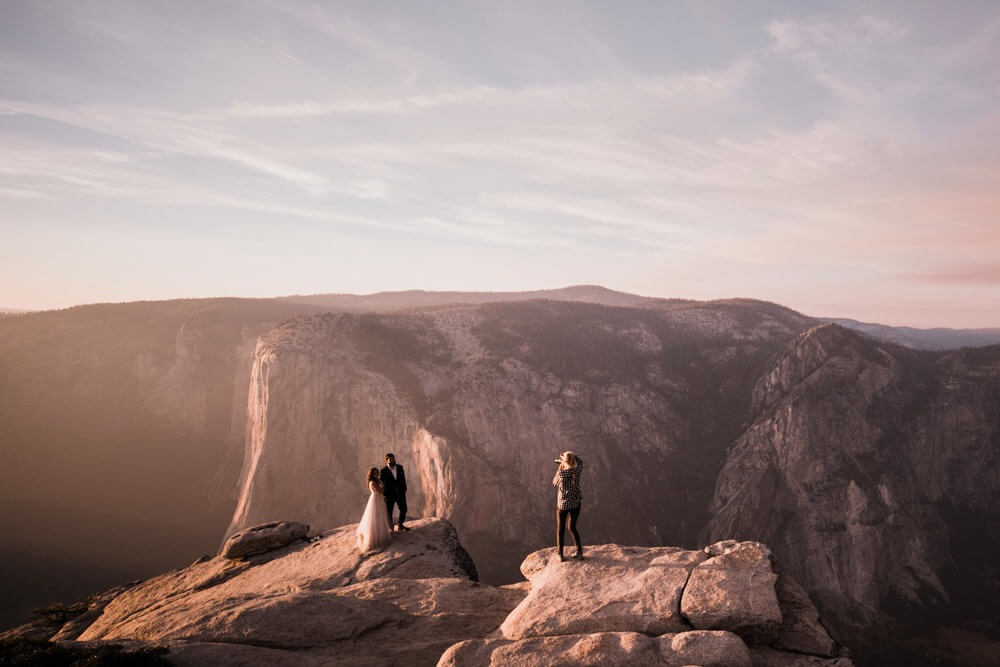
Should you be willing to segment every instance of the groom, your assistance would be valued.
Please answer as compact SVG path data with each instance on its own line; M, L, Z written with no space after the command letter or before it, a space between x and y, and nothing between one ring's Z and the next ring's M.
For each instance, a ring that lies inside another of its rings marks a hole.
M399 505L399 515L398 530L405 531L410 529L404 525L407 508L405 493L406 489L405 473L401 465L396 465L394 453L387 453L385 456L386 466L380 470L380 480L383 485L390 531L392 527L393 505Z

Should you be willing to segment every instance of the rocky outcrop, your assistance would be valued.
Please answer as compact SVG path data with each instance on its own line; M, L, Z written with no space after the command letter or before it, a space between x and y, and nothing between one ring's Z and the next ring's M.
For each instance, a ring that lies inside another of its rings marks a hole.
M521 569L532 588L499 628L503 636L457 643L442 655L439 666L536 665L689 665L747 666L761 662L792 665L850 665L849 657L827 660L837 648L819 621L815 607L787 575L781 576L782 594L778 595L771 553L764 544L729 540L695 551L672 548L651 548L598 545L589 549L585 561L560 561L552 549L534 552L522 562Z
M371 664L374 655L384 664L433 664L448 646L463 639L488 636L525 594L516 588L497 588L475 582L476 570L449 523L437 520L410 521L411 532L396 533L389 547L372 555L357 552L354 524L319 535L317 540L297 542L237 561L220 556L148 580L118 595L79 638L83 641L131 639L171 647L170 661L182 664L228 664L254 662L314 664ZM399 641L402 627L407 637Z
M679 611L681 595L693 568L707 557L706 553L666 547L660 548L624 547L616 545L598 545L588 549L586 560L572 563L572 569L559 560L553 548L534 552L522 562L521 571L531 584L531 591L525 599L507 618L500 628L507 639L602 632L637 632L649 635L657 635L691 629Z
M378 553L360 554L355 546L355 526L346 526L305 541L299 540L236 560L221 556L201 559L188 567L102 594L77 605L53 607L39 623L7 632L1 639L21 643L47 639L64 647L63 655L115 654L118 645L151 655L168 652L172 664L371 664L373 654L386 664L434 664L444 649L458 640L489 635L526 592L516 587L498 588L477 584L475 567L450 524L434 520L411 521L411 531L394 535L391 545ZM278 522L277 527L296 528L293 522ZM403 643L397 634L402 627L408 635ZM31 649L43 656L52 651Z
M593 546L584 561L560 561L551 548L527 555L520 567L528 581L499 588L477 583L475 567L450 524L436 519L411 520L411 532L395 533L389 548L362 554L355 545L355 524L238 559L208 556L185 568L94 597L84 614L68 613L61 629L52 609L49 651L33 632L8 633L0 653L24 649L37 653L81 656L124 653L162 658L171 664L385 665L691 665L748 667L753 664L826 664L821 658L834 653L822 644L823 655L809 654L824 632L809 598L784 577L786 592L776 598L768 549L757 543L728 541L694 551L670 547L646 548L610 544ZM776 641L764 642L758 596L792 602L776 611L783 631ZM703 599L693 615L684 614L683 601L690 593ZM698 583L697 572L708 565L714 584Z

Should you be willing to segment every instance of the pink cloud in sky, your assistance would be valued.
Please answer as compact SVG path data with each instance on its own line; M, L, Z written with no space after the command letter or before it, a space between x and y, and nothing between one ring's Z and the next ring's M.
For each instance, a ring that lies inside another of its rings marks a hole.
M988 285L1000 286L1000 261L986 264L980 264L969 266L958 266L934 272L911 274L907 278L921 282L943 285L973 285L977 286Z

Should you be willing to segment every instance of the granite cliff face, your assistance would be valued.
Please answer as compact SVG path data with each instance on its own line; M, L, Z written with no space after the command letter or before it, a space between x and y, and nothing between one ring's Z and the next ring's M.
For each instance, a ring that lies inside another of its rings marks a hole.
M250 393L249 436L238 504L230 532L288 515L324 529L357 518L364 504L363 474L391 449L408 472L410 513L446 517L458 526L485 576L492 580L516 579L516 555L551 541L553 457L569 448L587 460L585 531L590 541L638 541L649 544L693 543L705 521L711 491L724 451L738 431L741 413L749 401L748 380L808 320L789 311L744 302L709 306L666 304L657 309L611 308L589 304L535 302L449 309L413 315L324 314L296 319L262 336L255 352Z
M456 524L487 581L513 581L516 555L552 542L552 458L570 448L586 460L582 531L586 542L692 545L732 538L766 541L820 605L841 640L851 640L870 628L932 626L961 615L990 617L996 572L962 547L974 538L966 513L988 518L978 544L988 554L997 550L1000 347L946 353L920 352L880 343L834 325L813 326L809 319L767 303L738 301L703 304L661 302L630 308L546 302L453 308L414 314L325 314L298 318L260 337L253 362L248 445L238 506L229 532L287 515L322 528L357 519L364 504L363 472L391 449L409 473L411 515L442 516Z
M716 486L705 538L747 534L768 542L791 571L821 602L839 627L855 630L888 622L886 614L905 619L932 609L984 607L997 594L995 561L1000 511L1000 347L935 354L918 353L864 339L834 325L823 325L800 334L774 361L753 388L752 422L730 450ZM968 550L973 531L978 557L970 561Z

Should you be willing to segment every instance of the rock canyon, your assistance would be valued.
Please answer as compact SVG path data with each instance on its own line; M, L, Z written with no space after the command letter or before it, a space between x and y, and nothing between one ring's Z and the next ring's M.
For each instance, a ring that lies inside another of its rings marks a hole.
M359 519L365 500L364 471L392 450L408 472L410 515L452 522L484 583L497 592L484 607L481 634L448 638L470 642L453 648L454 656L517 655L521 647L571 653L593 643L627 655L666 654L716 629L682 598L700 580L683 565L666 566L659 584L678 593L676 617L633 608L631 626L598 625L492 636L499 627L543 627L514 611L530 580L532 597L544 596L545 552L553 539L553 457L572 449L586 461L581 529L585 543L692 554L728 539L765 544L778 575L774 588L782 599L814 602L833 639L864 657L878 635L905 641L957 625L982 637L996 632L1000 550L1000 346L935 351L913 350L765 302L653 300L588 287L562 292L476 300L462 294L358 299L212 300L93 306L0 319L4 441L5 566L27 570L44 554L53 577L71 567L105 574L78 584L91 592L160 572L217 548L226 537L264 522L306 523L326 538ZM223 587L231 572L216 558L197 565L185 577ZM462 583L418 594L473 599ZM757 635L736 634L758 661L766 651ZM772 615L758 630L771 641L778 618ZM134 628L114 637L147 637ZM145 583L115 597L138 596Z

